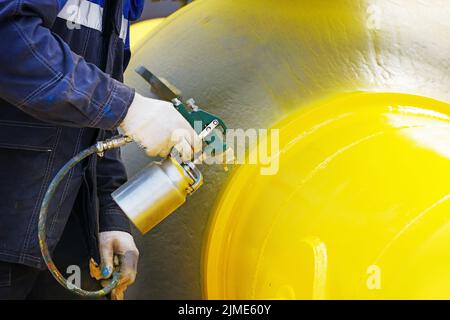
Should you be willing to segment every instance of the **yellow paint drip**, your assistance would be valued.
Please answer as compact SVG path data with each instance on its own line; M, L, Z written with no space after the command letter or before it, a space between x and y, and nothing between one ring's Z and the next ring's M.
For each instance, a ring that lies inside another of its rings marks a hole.
M260 166L245 165L238 169L230 180L217 205L211 223L204 259L205 296L211 299L265 299L278 298L299 299L306 298L331 299L450 298L450 253L448 246L450 239L450 105L427 98L402 94L356 93L338 96L331 100L310 106L287 117L274 127L280 129L280 152L271 155L279 158L281 170L274 176L260 176Z

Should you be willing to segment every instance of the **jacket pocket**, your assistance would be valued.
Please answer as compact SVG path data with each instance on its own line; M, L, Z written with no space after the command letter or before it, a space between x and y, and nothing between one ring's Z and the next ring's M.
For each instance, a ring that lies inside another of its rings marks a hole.
M30 233L29 225L43 195L43 189L51 169L52 150L55 146L57 140L58 128L50 126L16 122L0 121L0 251L19 252Z
M0 121L0 148L4 149L25 150L31 151L52 152L53 144L57 129L51 126L31 124L18 122Z

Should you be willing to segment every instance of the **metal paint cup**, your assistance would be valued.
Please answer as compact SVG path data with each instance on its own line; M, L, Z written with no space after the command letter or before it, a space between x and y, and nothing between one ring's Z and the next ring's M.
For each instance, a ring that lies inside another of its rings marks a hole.
M143 170L114 192L112 194L113 199L120 207L141 233L145 234L185 203L187 196L196 191L203 183L203 178L202 174L192 162L180 163L172 157L168 157L167 159L161 162L154 162L147 166Z

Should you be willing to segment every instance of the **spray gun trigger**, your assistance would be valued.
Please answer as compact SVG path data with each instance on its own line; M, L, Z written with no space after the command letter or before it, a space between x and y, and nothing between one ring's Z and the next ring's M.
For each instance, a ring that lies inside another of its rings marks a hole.
M208 125L204 128L202 132L198 135L201 140L203 140L210 135L213 131L215 129L219 126L219 121L216 119L215 119Z

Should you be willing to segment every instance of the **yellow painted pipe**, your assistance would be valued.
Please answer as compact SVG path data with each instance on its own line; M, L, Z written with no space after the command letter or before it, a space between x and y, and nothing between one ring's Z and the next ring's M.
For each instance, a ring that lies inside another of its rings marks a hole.
M165 18L154 18L156 19L151 19L143 21L136 23L131 26L130 46L133 53L135 53L145 42L147 37L163 22Z
M209 211L217 198L217 203L212 211L202 263L204 294L206 298L423 298L450 298L447 281L450 276L450 259L447 248L449 237L449 148L450 58L450 6L447 0L334 0L197 0L164 20L154 31L146 35L127 72L127 81L145 95L149 88L132 70L137 64L143 64L178 87L186 98L193 96L201 107L219 115L233 128L261 128L272 126L280 129L282 153L274 155L280 162L280 170L275 176L260 176L258 166L242 166L225 185L224 173L218 168L204 166L205 185L169 222L160 226L155 237L142 240L157 258L157 250L163 250L161 264L170 256L171 265L163 270L157 265L143 271L152 274L157 271L166 292L195 287L193 275L198 275L199 243ZM224 185L223 193L217 197L217 190ZM169 247L167 243L184 243Z

